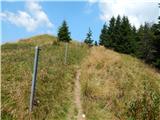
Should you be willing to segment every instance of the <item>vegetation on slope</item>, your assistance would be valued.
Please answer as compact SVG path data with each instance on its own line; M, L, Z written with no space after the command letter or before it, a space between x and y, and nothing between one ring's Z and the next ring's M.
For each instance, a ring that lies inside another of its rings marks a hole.
M67 65L64 65L64 56L65 44L60 42L57 43L56 37L48 35L39 35L26 40L22 40L17 43L9 43L2 45L2 120L17 120L21 119L26 120L30 119L35 120L40 120L44 119L49 120L67 120L69 115L72 120L76 119L77 111L73 101L73 92L77 65L81 65L81 74L80 78L82 90L83 109L87 120L117 120L121 119L128 120L160 120L160 74L155 70L146 65L139 60L128 55L120 54L102 47L93 47L89 49L90 53L87 57L88 49L85 45L73 42L69 42L68 50ZM31 115L28 110L33 67L34 53L34 46L39 45L41 49L39 59L38 74L36 90L36 94L33 112Z
M56 38L52 36L48 35L42 35L34 37L24 40L17 43L9 43L2 45L2 88L2 120L26 120L30 119L35 120L40 120L44 119L51 120L66 120L68 112L70 107L73 103L73 91L74 81L76 70L76 65L80 63L81 59L86 55L87 49L85 45L81 45L77 43L70 43L68 47L67 65L64 65L64 56L65 44L61 43L57 44L56 42ZM30 116L28 110L31 84L33 68L34 52L34 47L41 44L40 51L37 82L36 89L36 95L34 105L33 112Z
M101 32L100 37L99 44L116 51L122 53L133 55L140 59L142 59L147 63L151 64L158 68L160 68L160 24L160 17L158 18L159 22L157 23L152 24L146 23L143 25L139 25L141 26L137 29L131 24L127 16L123 16L122 19L120 15L118 15L117 18L113 17L110 20L108 25L104 24L102 29Z
M83 98L83 108L85 113L88 120L160 120L160 74L153 69L149 67L139 60L128 55L119 54L111 50L106 49L103 47L94 47L90 49L90 54L83 62L81 66L81 72L82 70L80 81L81 79Z

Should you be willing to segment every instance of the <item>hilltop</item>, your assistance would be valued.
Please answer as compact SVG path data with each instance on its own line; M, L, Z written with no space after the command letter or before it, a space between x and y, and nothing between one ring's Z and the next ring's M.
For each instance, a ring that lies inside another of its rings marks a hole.
M147 65L142 61L135 58L129 55L121 54L105 48L101 46L97 46L89 47L84 44L81 44L75 41L68 44L68 50L67 63L65 66L64 62L65 44L57 42L57 38L47 34L45 35L41 35L22 40L16 43L9 43L2 45L2 83L2 120L17 120L21 119L26 120L30 119L35 120L69 120L67 119L77 120L77 115L79 111L76 106L74 92L75 84L79 84L74 80L79 79L81 88L81 92L78 94L81 100L82 108L83 112L86 116L86 120L116 120L125 119L132 120L147 119L145 120L153 119L160 120L160 73L153 68ZM32 115L28 113L28 108L33 68L34 52L34 48L36 45L40 45L40 51L36 92L36 99ZM78 75L77 71L81 72Z

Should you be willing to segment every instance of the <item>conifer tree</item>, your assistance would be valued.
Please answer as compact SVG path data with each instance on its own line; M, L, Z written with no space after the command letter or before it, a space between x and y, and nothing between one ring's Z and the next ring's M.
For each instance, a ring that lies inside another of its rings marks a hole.
M102 31L101 29L101 33L99 39L100 37L99 44L102 45L103 45L107 47L108 46L106 42L108 37L107 27L106 22L103 26Z
M138 49L138 39L137 30L135 26L132 26L132 35L133 43L130 44L133 44L133 51L132 53L135 57L136 55L136 53Z
M155 49L154 56L153 64L158 68L160 69L160 15L158 19L159 20L158 24L154 24L152 27L153 33L154 31L155 39L153 42L153 45Z
M61 25L58 31L58 40L61 41L66 42L70 42L71 40L69 29L67 25L67 22L64 20L62 24L62 27Z
M153 28L156 28L154 29L153 30L155 36L155 39L153 43L155 49L154 58L153 64L158 68L160 69L160 16L158 16L158 23L156 24L154 24ZM158 3L158 7L160 8L160 3Z
M122 38L120 40L119 52L130 54L134 52L135 45L134 47L135 40L134 42L135 39L133 39L132 34L132 28L130 23L129 22L128 18L125 16L122 18L121 28L121 32Z
M153 44L154 38L155 40L154 34L151 29L151 28L148 23L144 23L146 24L144 26L140 26L140 28L138 32L139 41L138 52L138 57L145 60L145 61L150 63L153 59L154 55L153 57L154 50L155 52Z
M106 47L113 48L113 43L115 36L115 22L116 20L113 16L109 22L108 30L108 34L107 39L108 39L105 44Z
M113 48L117 51L121 51L119 49L122 47L119 45L123 44L121 42L123 35L122 37L121 28L121 19L120 15L118 15L116 20L115 23L114 35L113 42L113 46L112 44Z
M89 30L85 39L84 42L85 43L89 45L93 45L92 44L94 40L92 38L92 32L90 28L89 29Z
M154 25L149 24L141 25L139 29L136 29L135 26L132 26L129 21L128 17L124 16L123 16L122 20L121 17L118 15L116 19L113 17L110 19L108 27L106 26L108 25L104 24L100 35L100 45L104 45L105 47L110 48L116 51L124 53L133 55L144 60L148 63L154 64L157 68L160 68L160 26L160 22L159 20L158 24L152 24ZM160 20L160 16L158 19Z
M96 46L98 46L98 42L96 40L94 44Z

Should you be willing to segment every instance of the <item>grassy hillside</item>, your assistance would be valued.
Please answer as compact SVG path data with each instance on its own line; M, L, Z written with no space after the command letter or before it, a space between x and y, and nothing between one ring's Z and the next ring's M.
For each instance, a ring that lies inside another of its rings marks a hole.
M67 65L64 65L64 57L65 43L56 44L56 38L52 36L46 35L42 35L34 37L15 43L9 43L2 45L2 120L27 120L30 118L37 120L41 120L45 119L50 120L66 120L69 112L69 108L72 106L74 81L76 70L76 65L80 63L81 59L87 54L87 48L83 45L76 43L70 43L68 47ZM32 115L29 115L28 109L29 105L29 101L30 91L32 77L34 54L34 47L37 45L41 45L40 50L38 73L37 83L36 90L36 100Z
M90 50L90 54L82 63L81 72L81 83L83 87L83 108L85 112L87 120L160 120L160 74L153 69L149 67L139 60L128 55L120 54L110 50L108 50L102 47L94 47Z
M160 73L152 68L146 65L141 61L128 55L120 54L102 47L94 47L88 48L86 45L74 42L69 43L67 61L67 65L64 65L65 43L57 43L56 37L48 35L41 35L22 40L16 43L9 43L2 45L1 49L2 55L2 80L1 84L2 96L2 120L26 120L30 119L35 120L70 120L76 120L77 112L74 101L75 77L76 79L77 66L79 66L81 87L82 93L81 97L83 104L83 111L86 115L86 120L160 120ZM33 113L30 115L28 109L29 105L30 90L32 78L34 54L34 48L36 45L40 45L40 51L36 92L36 98Z

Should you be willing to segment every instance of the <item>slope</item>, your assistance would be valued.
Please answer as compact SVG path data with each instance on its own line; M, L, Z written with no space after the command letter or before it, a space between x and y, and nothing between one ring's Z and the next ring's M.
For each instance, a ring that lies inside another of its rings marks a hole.
M140 119L149 120L160 120L160 76L159 72L146 65L141 61L128 55L120 54L102 47L94 47L88 48L86 45L75 42L70 42L68 48L67 62L66 66L64 63L65 43L57 43L56 37L52 36L46 34L32 37L15 43L7 43L1 46L2 61L1 89L2 117L3 120L26 120L30 119L35 120L74 120L81 119L83 112L86 116L85 120L142 120ZM37 44L41 47L39 59L38 74L36 90L36 97L33 112L30 116L28 111L30 91L33 70L34 48Z
M1 49L2 55L2 77L1 81L2 87L2 100L1 98L2 106L2 120L26 120L30 119L35 120L41 120L45 119L50 120L66 120L67 116L70 111L69 107L73 106L73 113L72 118L76 117L76 109L73 102L74 96L74 90L73 92L74 87L75 77L77 69L75 66L77 66L87 53L87 47L75 42L71 42L68 46L67 64L64 66L64 57L65 43L57 43L55 37L48 35L41 35L23 40L16 43L9 43L2 45ZM40 45L40 52L39 61L37 82L36 89L36 94L33 112L30 116L28 111L29 103L30 90L32 77L33 64L34 56L34 48L36 45Z
M94 47L90 49L90 54L83 61L81 67L81 77L80 77L82 89L83 97L83 109L85 113L88 120L146 120L160 120L160 75L157 71L150 67L146 65L141 61L131 56L117 53L111 50L106 49L103 47Z

